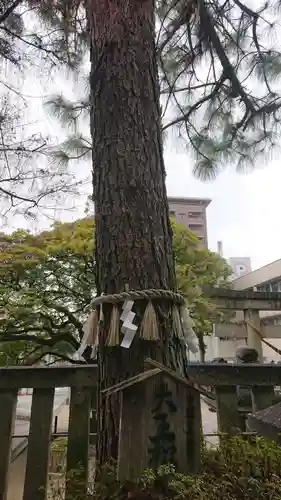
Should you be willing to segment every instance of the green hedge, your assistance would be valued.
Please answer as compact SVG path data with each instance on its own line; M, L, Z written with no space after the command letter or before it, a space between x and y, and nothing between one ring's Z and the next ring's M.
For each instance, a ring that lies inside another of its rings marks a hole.
M247 439L242 437L236 437L225 441L218 450L209 450L203 444L203 459L201 475L193 476L187 476L177 473L174 466L162 466L156 472L150 469L145 470L141 478L135 483L120 484L116 481L114 467L110 466L103 468L100 480L96 487L92 497L96 500L107 500L111 499L122 500L128 499L135 500L245 500L281 500L281 448L275 444L260 438Z

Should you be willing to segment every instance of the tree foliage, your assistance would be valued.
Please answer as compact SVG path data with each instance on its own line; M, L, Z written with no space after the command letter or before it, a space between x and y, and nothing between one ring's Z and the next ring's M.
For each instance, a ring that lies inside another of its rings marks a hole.
M67 194L75 193L79 184L65 164L63 154L55 148L56 140L40 131L30 111L29 103L32 97L24 94L22 90L25 80L33 77L44 81L57 71L58 66L76 70L84 57L86 31L75 25L75 31L70 28L67 38L64 29L64 15L59 10L59 6L54 10L46 9L46 5L36 5L32 2L26 2L19 0L2 0L0 8L0 61L2 69L0 79L0 91L1 95L0 118L0 214L5 217L10 211L34 218L40 208L52 212L56 203Z
M22 362L32 362L47 353L66 359L76 350L83 335L82 326L90 310L90 303L95 294L95 263L93 257L94 242L93 238L94 220L91 216L72 223L56 223L51 230L34 235L28 232L19 230L10 235L2 233L0 239L0 341L2 356L8 351L6 358L13 361L19 357L18 350L22 353L21 358ZM229 286L230 269L218 255L206 249L198 248L196 236L184 227L173 222L175 262L179 289L186 297L197 326L197 331L208 331L211 321L216 315L212 302L202 294L202 288L206 285ZM13 342L16 347L16 352L12 351Z
M239 0L188 0L157 0L156 5L157 53L162 100L163 133L173 129L193 154L195 175L204 179L212 179L227 165L231 164L240 171L254 166L261 156L270 155L278 146L281 100L279 85L281 66L280 43L278 33L280 22L279 0L272 0L249 5ZM0 60L9 62L9 74L1 77L2 95L6 94L0 109L1 141L0 153L1 163L0 199L4 208L23 212L33 217L36 209L57 195L73 190L76 181L67 173L65 164L69 159L78 160L91 152L91 141L79 125L79 120L89 112L89 99L87 94L76 102L71 102L61 95L48 100L48 108L64 119L62 124L71 123L72 129L68 139L57 147L47 138L37 133L33 134L18 132L25 122L23 97L20 88L14 87L15 75L26 74L30 69L43 79L61 65L79 71L89 43L87 20L87 2L80 0L3 0L0 10ZM98 85L98 61L96 75Z
M63 65L76 69L81 64L88 39L86 24L85 12L80 2L72 2L71 12L67 1L60 1L12 0L2 0L0 9L0 58L6 59L18 67L30 64L38 69L41 63L45 66L41 67L44 71ZM36 60L32 59L35 55Z
M263 1L253 5L237 0L188 0L158 0L156 4L157 26L157 53L162 99L163 133L173 128L194 156L194 174L201 179L212 179L227 165L232 164L239 171L253 167L260 158L270 154L278 145L281 99L279 83L281 72L281 57L279 36L280 16L279 0ZM47 103L58 114L72 118L74 112L76 122L82 107L89 110L89 102L87 97L81 102L70 103L61 96L56 96ZM73 144L86 153L89 148L79 132ZM77 2L81 8L82 2L66 1L73 16L77 11ZM99 61L97 61L97 83Z
M178 127L180 134L184 130L196 159L193 173L202 178L213 178L223 167L232 161L239 171L245 167L254 166L259 156L271 151L272 147L276 146L279 133L281 98L278 82L281 72L281 57L278 33L280 22L279 1L260 2L252 5L239 0L186 2L162 1L158 11L163 27L160 34L159 47L159 55L162 78L168 98L176 102L177 116L164 126L164 129L174 125Z

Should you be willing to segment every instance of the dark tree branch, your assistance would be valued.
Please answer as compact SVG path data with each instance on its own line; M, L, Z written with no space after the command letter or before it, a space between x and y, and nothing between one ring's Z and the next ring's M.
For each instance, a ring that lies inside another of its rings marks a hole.
M210 39L221 63L223 70L223 75L225 80L229 79L232 84L232 96L236 97L240 95L248 110L250 111L254 111L254 107L252 102L242 87L233 67L227 55L217 34L212 17L209 13L204 0L199 0L199 9L201 21L205 27L206 32Z
M86 364L86 361L80 360L76 360L71 357L58 352L53 351L49 351L47 350L42 353L41 352L37 358L36 356L36 362L40 361L43 358L48 355L52 356L56 356L57 358L72 364L77 365ZM33 357L32 359L27 359L25 363L23 364L26 366L34 365L35 362Z
M0 15L0 24L5 22L6 20L20 4L21 2L22 4L23 0L15 0L11 5L4 13Z
M76 318L74 314L65 307L57 303L49 302L46 298L42 301L50 308L52 308L57 311L62 313L66 316L67 316L69 320L75 327L78 331L80 335L81 339L83 335L83 325L81 325L80 321Z
M22 341L29 342L37 344L41 346L46 346L53 347L59 342L63 341L71 344L75 349L79 349L79 342L76 341L73 336L66 334L60 334L54 335L48 339L39 337L36 335L24 334L16 332L18 333L5 334L0 337L0 342L15 342ZM38 326L37 332L40 328Z

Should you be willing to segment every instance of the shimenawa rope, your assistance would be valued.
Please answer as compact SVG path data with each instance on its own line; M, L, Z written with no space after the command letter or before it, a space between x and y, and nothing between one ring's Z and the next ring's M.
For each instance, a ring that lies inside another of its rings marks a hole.
M131 310L134 304L134 301L145 300L147 303L140 326L139 333L139 338L149 341L156 341L160 340L160 334L157 314L154 307L153 302L162 301L164 300L171 303L172 330L171 335L177 337L185 342L188 348L195 354L199 349L197 336L194 331L194 323L190 316L184 297L180 294L169 290L155 289L145 289L147 290L127 291L107 295L103 294L97 297L93 300L91 305L93 309L83 328L84 334L80 347L75 355L76 359L82 356L87 346L93 346L92 357L95 357L97 351L99 340L99 328L103 318L103 313L102 308L103 304L111 304L112 308L109 329L106 338L106 345L111 346L120 346L120 331L125 334L121 344L122 347L130 347L132 341L139 327L133 323L136 314ZM120 317L119 304L123 303L123 311Z

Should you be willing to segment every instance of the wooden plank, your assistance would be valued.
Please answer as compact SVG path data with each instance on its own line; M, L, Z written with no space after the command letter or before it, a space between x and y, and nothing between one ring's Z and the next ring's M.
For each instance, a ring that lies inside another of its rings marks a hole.
M186 387L190 387L194 389L200 393L200 394L205 396L208 397L208 392L203 389L204 388L199 387L188 379L180 375L176 372L166 367L162 364L150 358L146 358L144 363L150 366L154 366L155 368L159 368L165 374L171 377L173 380L178 382L186 386Z
M255 386L257 387L252 387L253 405L253 412L259 411L269 407L273 405L274 403L274 386Z
M51 438L54 397L55 388L43 389L36 388L33 392L31 412L30 427L27 456L27 460L23 500L45 500L47 493L47 485L49 458L49 454Z
M87 493L88 471L89 443L90 421L91 397L91 389L87 387L71 387L70 407L69 424L67 458L67 466L66 489L65 500L81 500L85 498Z
M237 323L239 324L231 323L226 324L215 324L214 335L219 338L236 339L247 339L247 331L245 323ZM264 338L277 339L281 338L281 325L265 325L261 324L261 333Z
M12 441L11 437L13 432L15 413L17 398L17 390L0 389L0 500L6 500L7 495L8 479L8 472L11 454L11 447Z
M194 474L199 473L201 466L201 436L202 424L201 405L201 401L199 392L193 389L186 390L188 395L187 404L187 440L186 444L187 454L188 472Z
M13 388L22 387L23 383L25 388L41 388L64 387L80 386L81 387L97 387L97 365L76 366L44 367L13 367L1 368L0 389Z
M189 380L203 386L214 386L241 385L258 386L281 385L281 365L265 364L251 364L247 365L243 364L206 364L187 364L187 373Z
M90 421L90 445L93 446L96 444L97 440L97 392L95 389L91 394L91 400Z
M142 470L149 466L149 455L148 451L151 446L149 436L154 436L154 424L152 412L150 410L152 407L152 397L156 381L159 382L159 376L152 379L147 379L146 383L130 387L121 393L121 409L120 418L119 441L117 472L117 478L122 482L129 480L136 480L140 475Z
M150 358L145 358L145 363L149 365L159 369L172 378L176 380L184 385L189 387L193 387L193 384L187 379L183 377L173 370L170 369L166 367L161 363L154 360Z
M159 443L154 440L163 440L162 447L167 448L167 438L170 445L175 447L174 452L166 450L166 454L172 453L172 457L176 462L178 471L183 473L198 470L200 466L200 453L195 446L200 444L200 394L192 388L172 378L165 373L161 373L153 378L148 379L144 382L136 386L127 388L122 394L117 475L121 482L128 480L136 480L144 469L148 467L156 468L161 464L161 460L171 460L169 456L163 457L160 449L158 454ZM163 417L167 426L166 430L160 430L163 425ZM173 435L173 439L165 437L165 433ZM198 422L195 424L193 418L196 414ZM152 456L156 451L156 456Z
M109 396L125 389L138 383L140 383L144 381L148 378L150 378L160 373L161 373L162 370L158 368L150 370L149 370L132 377L129 379L122 381L115 385L105 389L101 391L104 396Z
M246 429L240 427L244 426L243 425L243 421L240 414L238 410L237 392L235 386L221 386L215 388L216 394L217 411L218 427L219 432L227 435L228 436L233 436Z

